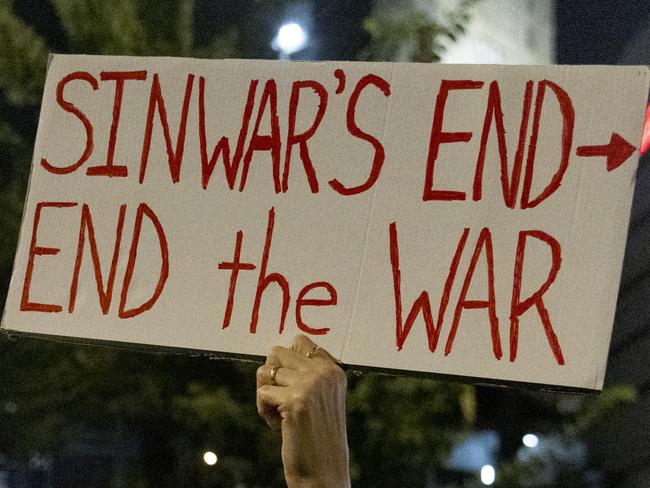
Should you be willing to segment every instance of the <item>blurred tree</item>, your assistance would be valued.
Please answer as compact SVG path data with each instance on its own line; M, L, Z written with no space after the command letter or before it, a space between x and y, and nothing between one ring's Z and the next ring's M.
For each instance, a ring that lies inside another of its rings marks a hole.
M381 10L375 15L367 17L364 21L364 29L370 34L371 42L361 51L360 58L368 60L390 60L401 59L410 61L430 63L439 61L446 45L450 42L455 42L457 38L465 32L465 25L469 22L472 7L481 0L459 0L451 5L455 6L439 17L432 18L428 11L418 7L404 8L403 2L397 2L389 7Z

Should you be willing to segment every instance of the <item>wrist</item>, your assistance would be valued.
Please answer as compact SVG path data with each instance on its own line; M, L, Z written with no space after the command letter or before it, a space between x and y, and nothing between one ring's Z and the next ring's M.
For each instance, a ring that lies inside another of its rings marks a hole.
M334 475L319 477L301 477L303 478L286 476L287 488L350 488L351 484L348 473L346 473L338 476Z
M350 488L351 484L347 451L347 445L340 451L346 454L337 459L337 456L333 456L328 459L329 463L323 465L319 468L314 469L310 472L302 472L290 471L285 468L285 478L288 488Z

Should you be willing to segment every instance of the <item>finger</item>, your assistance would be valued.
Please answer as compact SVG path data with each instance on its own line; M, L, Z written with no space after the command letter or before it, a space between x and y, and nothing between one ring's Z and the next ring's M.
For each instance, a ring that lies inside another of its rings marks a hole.
M267 413L261 415L264 420L269 427L273 430L277 431L281 430L282 422L282 418L280 413L276 409L272 409Z
M313 349L316 345L312 340L303 334L297 334L294 338L289 347L292 350L302 354L306 354Z
M280 386L264 385L257 390L257 398L267 408L265 409L272 408L276 409L286 403L293 393L288 389Z
M281 386L290 386L298 383L301 378L301 373L293 369L281 366L273 366L266 364L258 368L256 377L257 381L257 389L264 385ZM272 377L273 369L275 367L275 385Z
M259 413L270 427L275 430L280 430L282 422L282 417L278 409L287 402L291 394L287 388L283 387L267 385L262 385L257 391L256 398L257 408Z
M291 343L290 348L298 353L303 354L310 359L319 358L323 358L338 363L341 361L336 360L328 351L322 348L305 335L298 334Z
M299 371L303 371L309 368L308 360L305 355L284 347L275 346L267 358L267 364L274 364L278 365Z
M268 385L263 385L257 390L256 399L256 404L258 412L260 415L271 428L278 431L281 427L282 418L276 406L272 403L264 400L265 397L263 393L266 388L279 388Z

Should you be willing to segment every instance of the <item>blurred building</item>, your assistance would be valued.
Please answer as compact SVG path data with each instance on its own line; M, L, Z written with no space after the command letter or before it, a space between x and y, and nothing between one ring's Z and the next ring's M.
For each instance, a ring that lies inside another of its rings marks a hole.
M524 1L498 0L483 0L473 8L471 21L467 27L465 35L461 37L444 52L441 62L448 63L517 64L552 64L555 60L555 29L554 0L530 0ZM420 0L420 4L425 5L434 3L438 12L452 9L459 1L447 0L436 2Z
M448 43L442 57L442 63L493 64L551 64L555 62L555 0L528 0L524 1L498 0L481 0L472 7L470 21L465 27L465 33L454 42ZM461 0L400 0L394 1L379 0L376 7L388 15L398 16L402 13L415 9L429 14L434 18L445 19L461 5Z

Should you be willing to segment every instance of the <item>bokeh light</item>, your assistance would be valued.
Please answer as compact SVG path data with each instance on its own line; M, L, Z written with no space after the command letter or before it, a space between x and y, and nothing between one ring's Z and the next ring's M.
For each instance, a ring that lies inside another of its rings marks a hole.
M490 465L486 465L481 468L480 473L481 481L485 485L491 485L495 482L496 475L494 467Z
M303 28L298 23L287 23L280 27L276 40L278 49L284 54L289 55L302 49L306 45L307 36Z
M529 434L524 435L522 439L522 442L526 447L533 448L537 447L539 443L539 438L534 434L529 433Z
M216 465L218 461L218 457L214 452L210 451L206 451L203 455L203 460L207 465L212 466Z

